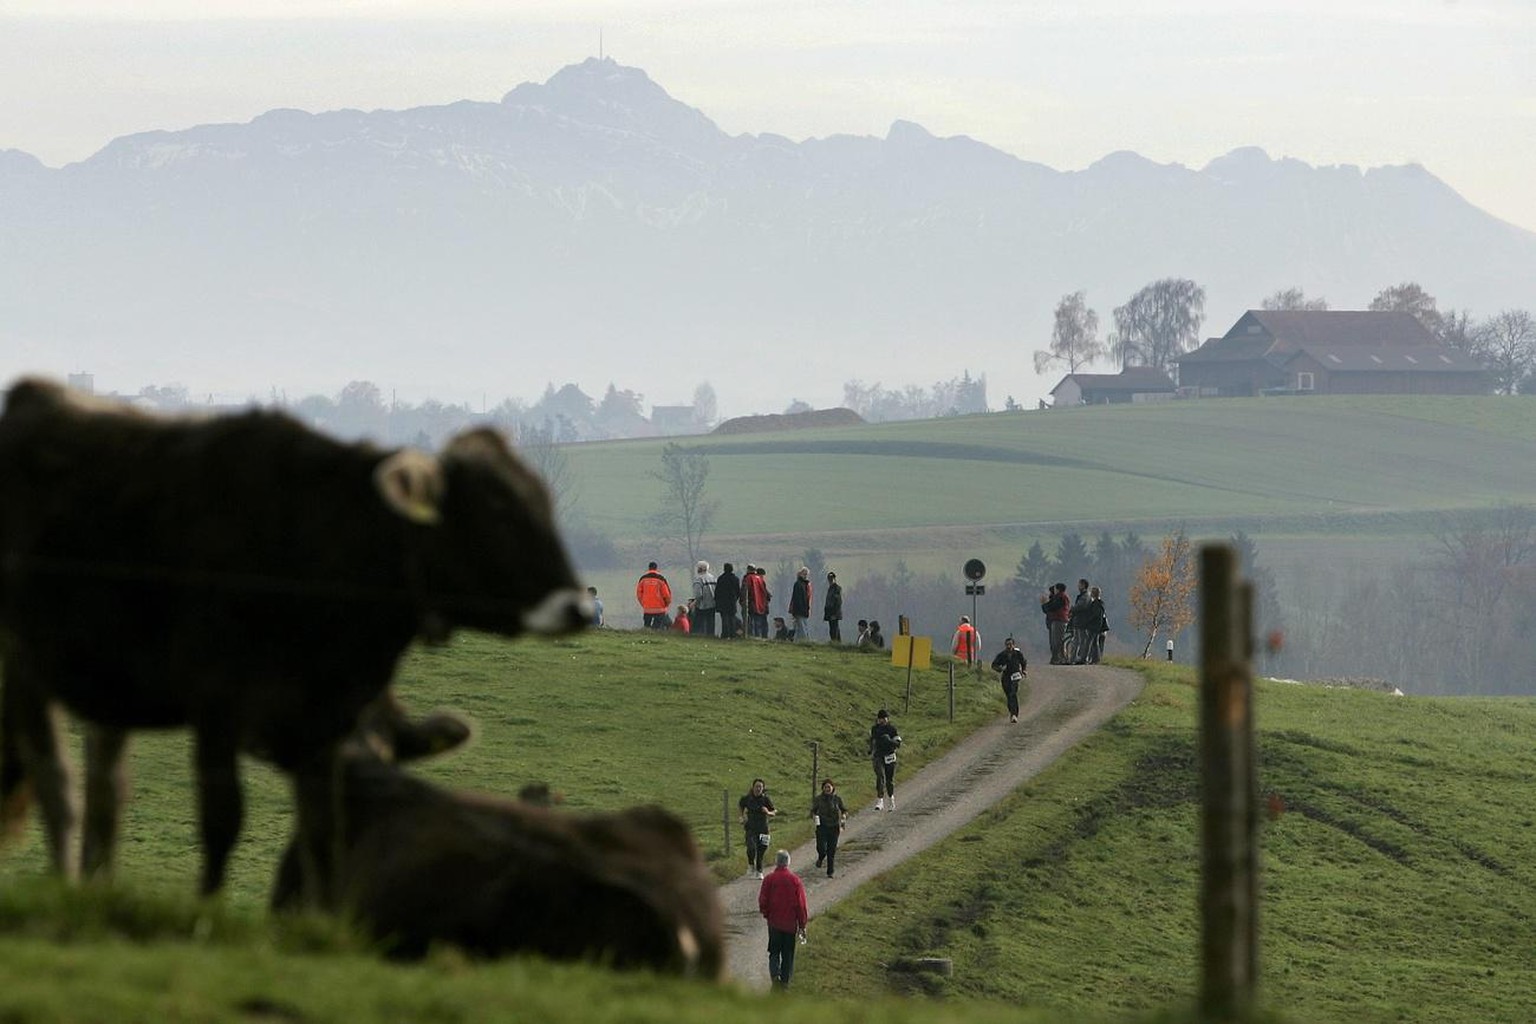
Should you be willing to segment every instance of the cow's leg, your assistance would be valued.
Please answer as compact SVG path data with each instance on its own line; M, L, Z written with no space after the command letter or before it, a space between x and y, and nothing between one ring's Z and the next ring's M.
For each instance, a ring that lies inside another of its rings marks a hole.
M86 773L83 840L81 856L81 872L87 878L111 871L122 809L127 797L127 775L123 760L127 744L127 730L92 724L85 730Z
M294 868L286 861L297 860L296 872L303 905L310 908L335 909L338 896L335 877L341 842L339 830L342 815L338 805L341 792L339 773L342 763L338 748L330 747L293 772L293 785L297 818L295 848L280 869L278 887L288 886L290 895L294 882Z
M76 815L70 791L69 775L60 740L61 731L60 712L37 688L27 684L24 673L8 664L5 685L4 712L8 720L6 730L15 743L13 774L17 763L29 784L40 808L52 868L64 877L74 877L74 864L70 855L76 828Z
M233 736L224 731L198 726L195 738L194 760L198 786L201 835L204 859L200 890L205 895L217 892L222 885L228 858L238 837L243 814L243 802L237 763L237 747Z

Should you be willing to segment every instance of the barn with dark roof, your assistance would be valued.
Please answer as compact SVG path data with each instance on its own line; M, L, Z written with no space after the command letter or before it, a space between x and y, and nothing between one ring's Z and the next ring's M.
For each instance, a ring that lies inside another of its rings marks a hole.
M1078 373L1068 374L1050 391L1054 408L1092 405L1165 400L1173 398L1177 389L1172 379L1162 370L1153 367L1129 366L1117 374L1096 374Z
M1178 360L1180 390L1204 396L1249 396L1267 393L1340 394L1486 394L1492 386L1486 365L1466 353L1444 344L1408 313L1365 311L1248 311L1221 338L1213 338Z

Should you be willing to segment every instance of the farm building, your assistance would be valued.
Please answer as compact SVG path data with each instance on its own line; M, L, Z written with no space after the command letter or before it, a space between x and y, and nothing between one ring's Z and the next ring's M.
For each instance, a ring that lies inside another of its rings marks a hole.
M1164 400L1174 397L1177 388L1166 372L1152 367L1132 366L1124 368L1119 374L1092 374L1076 373L1067 375L1050 392L1055 408L1065 408L1084 404L1091 405Z
M1441 342L1410 314L1398 312L1351 311L1249 311L1223 337L1209 339L1199 348L1178 359L1180 389L1204 396L1250 396L1268 393L1369 394L1486 394L1492 385L1486 368L1480 361Z

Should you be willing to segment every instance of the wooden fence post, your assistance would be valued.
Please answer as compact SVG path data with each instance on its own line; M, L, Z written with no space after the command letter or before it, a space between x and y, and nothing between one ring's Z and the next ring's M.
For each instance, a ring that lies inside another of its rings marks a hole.
M1256 770L1252 730L1251 623L1252 589L1238 583L1236 553L1228 544L1203 545L1200 554L1200 685L1199 758L1201 793L1201 974L1199 1001L1200 1017L1208 1021L1245 1020L1254 1005L1258 970L1257 931L1257 809Z

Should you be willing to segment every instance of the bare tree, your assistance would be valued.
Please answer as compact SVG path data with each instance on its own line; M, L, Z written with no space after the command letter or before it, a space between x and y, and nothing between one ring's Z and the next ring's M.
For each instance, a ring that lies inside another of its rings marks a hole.
M516 448L524 460L544 481L551 495L558 519L563 522L568 520L576 502L577 492L573 473L566 452L556 439L556 430L553 420L546 419L542 426L521 425L514 438Z
M1049 349L1035 351L1033 356L1036 373L1043 373L1051 363L1064 362L1069 374L1076 374L1080 367L1105 357L1108 353L1107 346L1097 338L1099 322L1096 312L1086 305L1085 292L1080 290L1063 297L1055 308L1053 329Z
M1276 291L1262 301L1262 309L1269 311L1325 311L1329 309L1329 302L1324 298L1307 299L1301 287L1292 287Z
M1479 333L1480 325L1475 324L1470 309L1449 310L1442 315L1442 324L1439 337L1447 346L1476 357L1480 342Z
M1536 367L1536 320L1525 310L1510 309L1502 311L1478 327L1476 334L1475 354L1487 363L1492 374L1496 393L1508 395L1515 394L1519 385Z
M1173 368L1178 356L1196 347L1200 328L1203 321L1204 290L1192 280L1167 278L1152 283L1137 292L1126 304L1113 309L1116 331L1110 335L1111 354L1124 366L1142 365L1168 370Z
M1368 307L1372 311L1407 312L1412 315L1428 330L1437 337L1443 337L1445 325L1444 316L1438 311L1434 297L1425 292L1421 286L1414 282L1405 282L1383 290L1372 301Z
M715 390L708 381L698 384L693 393L694 418L697 424L706 431L716 425L718 417L718 402Z
M661 504L651 518L652 525L667 539L681 540L686 549L689 564L697 560L702 536L709 528L719 508L719 502L706 497L706 486L710 468L707 457L696 451L690 451L675 443L668 443L663 450L660 469L649 474L662 484Z

